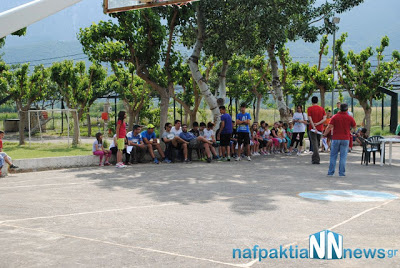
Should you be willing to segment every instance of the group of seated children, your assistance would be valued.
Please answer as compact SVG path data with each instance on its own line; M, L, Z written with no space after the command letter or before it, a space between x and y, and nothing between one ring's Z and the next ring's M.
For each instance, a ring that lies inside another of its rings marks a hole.
M242 156L241 152L246 152L248 161L253 156L285 153L290 156L295 150L299 156L302 150L307 118L304 114L298 118L293 118L293 122L284 123L281 121L275 122L271 128L265 121L255 122L247 129L243 136L243 130L240 132L233 128L233 132L221 145L226 143L230 146L220 146L220 140L219 129L214 133L214 124L210 122L206 124L204 122L198 123L193 121L193 127L190 131L185 123L181 126L181 120L175 120L174 125L170 123L166 123L164 127L164 131L159 142L154 131L155 126L150 123L144 131L140 125L134 125L132 131L126 133L126 116L125 112L121 111L118 116L117 132L114 136L112 143L108 151L102 145L102 136L99 132L93 144L93 154L100 156L100 165L109 165L109 157L113 154L117 154L117 162L116 167L123 168L133 163L139 163L143 162L144 156L147 151L156 165L160 163L154 152L156 149L161 157L161 162L170 163L177 158L186 163L191 163L191 153L193 149L197 152L198 158L209 163L213 160L222 161L230 161L231 157L240 160ZM361 143L359 137L366 138L366 128L360 128L353 135L353 140ZM324 148L329 148L329 140L325 140ZM304 124L303 128L294 127L294 121L297 125ZM165 144L165 152L161 147L161 141ZM122 163L122 154L125 154L125 161ZM235 126L235 121L232 121L232 126ZM179 155L175 158L176 152L177 150ZM102 162L105 155L105 163Z
M254 122L251 128L250 135L250 149L252 156L264 155L283 153L291 154L293 150L292 144L293 132L293 123L291 122L288 124L281 121L275 123L271 129L268 128L269 124L264 121L261 121L259 126L257 122Z
M131 164L142 163L146 152L150 153L153 163L158 164L160 163L153 150L158 151L164 163L171 163L171 159L181 158L184 163L190 163L192 150L196 151L199 159L209 163L213 160L220 161L230 161L231 157L238 158L238 146L236 129L233 129L233 133L231 137L229 155L222 154L222 148L219 146L218 133L214 133L214 126L213 122L203 123L194 122L191 131L186 124L181 125L181 120L176 120L174 125L166 122L164 131L159 142L154 131L155 126L152 124L147 125L146 130L142 130L141 125L134 125L132 130L126 134L121 152L125 155L125 161L116 165L117 167L122 168ZM251 126L249 134L251 156L253 156L283 153L291 154L299 143L299 137L293 142L293 123L276 122L270 130L266 121L261 121L259 126L257 122ZM96 139L93 144L93 154L100 156L100 166L106 165L110 165L109 159L112 154L116 155L120 149L116 133L108 150L104 148L101 133L96 133ZM165 151L162 150L160 142L165 143ZM174 150L179 152L176 157ZM234 120L231 124L235 125ZM103 157L105 160L103 164ZM297 142L296 146L293 145Z

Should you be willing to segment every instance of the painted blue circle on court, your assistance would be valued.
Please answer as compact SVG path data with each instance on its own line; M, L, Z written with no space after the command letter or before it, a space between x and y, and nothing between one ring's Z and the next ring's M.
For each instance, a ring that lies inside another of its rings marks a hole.
M298 195L304 198L319 200L338 202L375 202L391 200L398 199L399 197L395 195L389 193L373 191L357 190L327 190L325 191L303 192Z

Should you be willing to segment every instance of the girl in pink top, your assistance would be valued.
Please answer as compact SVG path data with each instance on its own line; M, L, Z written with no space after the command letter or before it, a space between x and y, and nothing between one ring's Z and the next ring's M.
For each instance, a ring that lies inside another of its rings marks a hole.
M126 112L124 111L120 111L118 115L118 120L116 129L117 141L117 150L118 148L117 155L117 162L116 167L118 168L122 168L127 167L123 164L122 159L122 151L125 147L126 126L126 121L125 123L126 117Z
M92 151L94 153L92 154L100 157L100 161L99 166L103 166L106 165L106 166L110 165L109 160L110 155L111 157L111 151L107 150L104 148L102 139L103 137L102 133L97 133L96 136L96 140L94 141ZM105 161L103 165L103 161L102 161L104 156L105 156Z

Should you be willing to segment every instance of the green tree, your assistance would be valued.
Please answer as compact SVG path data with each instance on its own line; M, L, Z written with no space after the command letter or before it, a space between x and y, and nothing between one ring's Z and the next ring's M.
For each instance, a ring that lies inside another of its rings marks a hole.
M183 109L184 109L185 113L184 123L188 124L188 116L190 120L190 127L197 119L197 113L199 109L202 97L196 83L195 83L190 71L188 64L183 64L181 73L178 79L177 83L182 87L182 91L178 93L174 92L173 98L177 102L182 105Z
M353 51L350 51L346 54L343 49L343 45L347 37L347 33L341 35L341 38L335 42L337 47L335 58L338 64L338 69L337 71L341 85L346 89L351 97L357 99L363 109L365 117L365 128L367 129L367 133L369 136L371 125L371 121L372 103L374 99L377 99L382 97L377 88L380 86L387 87L390 81L399 70L400 53L397 51L393 51L391 61L384 62L384 51L389 45L389 38L386 36L382 38L380 46L376 48L378 64L375 69L371 64L370 59L374 54L372 47L369 47L357 54Z
M202 74L199 67L199 61L202 51L205 53L206 57L212 56L221 61L218 82L218 89L213 92L218 92L217 96L221 97L223 101L226 95L227 76L229 61L234 54L256 54L260 52L259 46L247 46L248 40L255 40L254 32L257 28L256 24L249 23L249 20L243 12L241 5L242 0L221 1L203 0L196 5L196 27L197 35L192 54L189 60L189 65L193 76L213 115L213 120L218 128L220 117L217 100L217 97L213 95L209 84L205 82L204 76Z
M250 25L256 25L259 30L256 38L248 40L248 46L261 46L267 50L270 61L272 76L272 86L280 116L282 120L287 120L289 115L284 98L284 88L280 78L278 62L278 52L288 40L293 41L302 39L308 42L313 42L317 41L319 34L332 32L333 28L328 18L332 17L335 13L342 13L363 2L363 0L339 0L331 2L327 1L321 4L317 4L315 0L308 1L286 0L272 0L268 1L258 0L249 0L242 3L242 11L248 19ZM316 24L321 21L325 21L325 24Z
M8 95L10 95L12 100L15 101L19 114L20 123L19 126L19 144L21 145L25 144L25 136L24 132L28 123L28 112L31 108L32 103L40 99L42 99L50 83L49 78L50 75L49 70L42 65L35 66L32 74L29 74L29 63L11 68L11 69L3 65L4 69L0 72L3 79L0 78L2 86L2 90Z
M160 129L162 134L164 125L167 119L169 102L176 80L176 76L180 67L179 53L174 49L175 41L175 36L180 32L180 27L186 23L192 17L193 11L188 7L180 7L175 6L168 8L156 8L110 14L115 20L110 20L106 22L102 21L87 28L81 29L78 38L83 46L85 52L93 62L103 62L131 64L135 67L136 74L155 90L159 95L161 100L160 104L161 108L160 117ZM167 25L161 24L161 19L167 20ZM158 66L161 61L163 66Z
M128 123L128 129L132 128L134 123L139 124L139 115L144 106L149 103L151 90L150 86L140 78L136 74L134 66L128 64L128 68L124 68L121 64L113 63L112 67L114 74L110 76L107 80L107 87L112 88L114 92L118 93L123 102L129 118Z
M253 120L259 122L259 115L262 99L266 97L270 89L269 86L270 82L268 79L270 75L270 69L269 64L264 55L257 55L253 57L249 57L244 55L234 55L229 63L231 67L229 69L228 74L229 96L233 96L234 98L239 100L241 99L248 104L253 103Z
M103 88L104 79L106 78L106 70L101 65L93 64L87 70L85 62L81 61L74 64L73 60L65 60L67 61L53 63L51 67L51 79L57 84L59 92L64 99L68 108L77 110L77 114L73 116L74 124L74 128L73 145L77 145L79 142L79 123L83 115L88 109L90 105L94 102L96 94L96 90Z
M301 64L298 62L291 64L289 68L289 71L291 75L302 81L302 85L298 88L299 92L292 92L292 95L296 96L296 99L300 95L306 96L305 101L314 93L314 89L319 89L320 93L321 106L325 108L325 96L326 92L334 90L336 83L333 82L332 75L332 70L330 66L326 66L322 71L321 68L322 58L328 54L328 38L325 34L321 39L320 43L319 58L318 65L310 66L307 64ZM304 99L299 103L303 104Z

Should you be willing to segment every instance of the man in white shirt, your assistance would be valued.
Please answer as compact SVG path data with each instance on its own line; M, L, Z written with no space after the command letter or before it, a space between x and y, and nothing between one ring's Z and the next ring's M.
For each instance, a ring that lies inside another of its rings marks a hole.
M171 134L172 132L175 136L179 136L180 134L181 133L182 133L181 125L181 121L179 120L175 120L174 125L174 126L171 130Z

